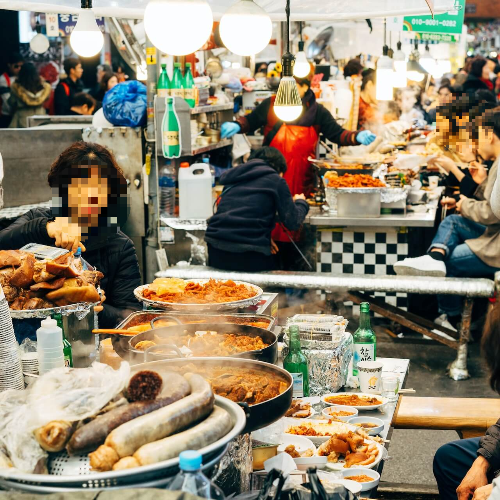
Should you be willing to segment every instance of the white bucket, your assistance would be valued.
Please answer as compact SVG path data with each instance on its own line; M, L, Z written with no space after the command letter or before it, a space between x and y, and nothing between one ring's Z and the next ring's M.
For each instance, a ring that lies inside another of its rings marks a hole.
M188 167L179 168L179 219L207 219L213 214L212 197L212 178L209 165L205 163L196 163Z

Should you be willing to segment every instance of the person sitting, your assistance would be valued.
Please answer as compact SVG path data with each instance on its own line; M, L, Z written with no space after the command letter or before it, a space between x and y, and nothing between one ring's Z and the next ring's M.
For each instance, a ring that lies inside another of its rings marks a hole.
M500 242L500 219L495 216L490 205L490 198L496 178L500 151L500 113L489 110L473 125L471 136L467 137L466 143L471 144L473 140L477 140L477 151L483 160L496 159L487 178L479 187L475 195L476 199L471 199L461 195L456 207L461 215L450 215L443 220L427 254L416 258L407 258L394 264L394 269L397 274L402 275L464 277L478 277L492 275L500 269L500 254L498 250ZM438 295L439 311L441 315L435 322L440 325L454 330L460 319L461 309L461 300L460 296Z
M208 248L210 266L228 270L255 272L277 269L277 263L275 258L276 246L271 239L271 233L275 226L276 211L283 225L290 230L298 230L310 209L303 194L296 194L293 199L283 175L288 168L283 154L273 147L264 147L251 153L247 163L230 169L221 176L220 183L225 187L219 199L217 211L209 220L205 238Z
M127 215L127 184L123 173L111 152L102 146L94 143L77 142L63 151L51 166L48 176L48 182L54 193L52 208L38 208L30 210L0 232L0 250L19 249L29 243L38 243L62 248L75 252L80 247L87 262L105 275L100 284L107 296L99 315L99 325L104 328L113 328L133 311L141 308L132 291L141 284L141 279L136 251L132 242L119 228L125 222Z
M91 115L94 113L96 106L96 102L93 97L86 93L82 92L74 95L70 110L69 115Z

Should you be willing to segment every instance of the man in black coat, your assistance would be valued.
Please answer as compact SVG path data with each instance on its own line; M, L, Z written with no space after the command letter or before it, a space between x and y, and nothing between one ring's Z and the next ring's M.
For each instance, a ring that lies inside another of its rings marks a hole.
M67 58L64 62L64 68L67 78L60 81L56 87L54 95L54 111L56 115L70 115L73 98L75 95L83 91L83 84L81 80L83 73L83 69L80 60L76 58Z

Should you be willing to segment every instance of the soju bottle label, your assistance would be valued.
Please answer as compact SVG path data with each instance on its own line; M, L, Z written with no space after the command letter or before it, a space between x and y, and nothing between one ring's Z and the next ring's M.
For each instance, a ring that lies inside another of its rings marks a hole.
M179 144L179 132L177 131L165 131L164 134L164 145L169 146L178 146Z
M194 88L187 88L185 89L184 90L184 96L183 96L185 100L194 100L195 98L195 93Z
M300 398L304 396L304 392L303 388L304 384L303 375L302 373L291 373L292 379L293 379L293 383L292 396L295 398Z
M355 368L359 362L366 361L375 361L375 348L374 344L354 344L354 361L353 361Z
M174 97L184 98L184 89L182 88L173 88L175 89L171 89L171 96Z
M164 89L158 89L157 93L158 97L160 97L164 98L169 96L169 89L162 88Z

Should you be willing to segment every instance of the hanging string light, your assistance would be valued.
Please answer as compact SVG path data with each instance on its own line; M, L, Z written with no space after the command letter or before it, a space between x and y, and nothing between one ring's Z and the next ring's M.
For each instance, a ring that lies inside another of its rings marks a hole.
M290 4L290 0L286 0L286 51L282 57L282 76L274 104L274 111L279 119L285 122L292 122L299 118L302 112L302 101L299 94L296 82L293 76L293 68L295 60L294 56L290 53L289 32Z
M78 21L70 37L70 43L73 50L82 57L92 57L99 53L102 49L104 42L104 37L97 24L92 8L92 0L81 0L81 9L78 15Z

